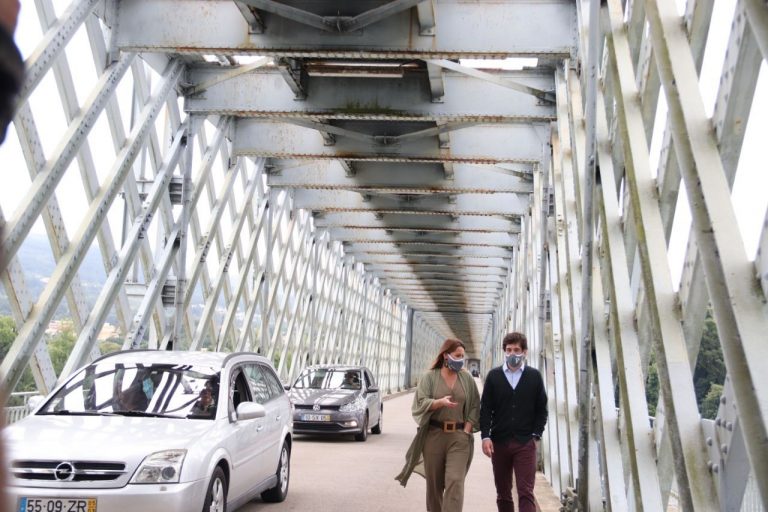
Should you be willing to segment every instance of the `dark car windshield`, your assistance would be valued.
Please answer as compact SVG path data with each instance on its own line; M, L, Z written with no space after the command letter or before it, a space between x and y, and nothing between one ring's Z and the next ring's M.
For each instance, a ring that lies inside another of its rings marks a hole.
M219 373L215 368L168 364L124 364L107 361L91 364L76 374L50 398L37 414L86 415L119 415L209 419L214 417L219 393Z
M321 368L306 371L301 374L296 381L293 387L297 389L361 389L361 376L359 370L349 370Z

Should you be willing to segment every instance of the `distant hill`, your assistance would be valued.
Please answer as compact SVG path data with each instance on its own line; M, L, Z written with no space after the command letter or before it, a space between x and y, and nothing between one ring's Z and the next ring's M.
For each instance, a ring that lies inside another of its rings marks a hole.
M47 235L30 233L16 255L23 269L26 283L32 301L36 302L46 285L56 266ZM98 243L94 243L87 253L78 273L85 301L89 308L93 306L106 280L106 276ZM190 311L195 318L199 317L202 310L203 298L198 286L193 295ZM11 315L10 305L4 287L0 285L0 315ZM55 313L54 319L64 319L71 318L66 301L64 299ZM114 311L110 311L106 321L114 325L119 324ZM223 311L216 311L219 319L223 317ZM225 307L222 296L219 303Z
M47 283L56 265L50 245L46 235L30 233L20 248L17 257L23 269L27 288L33 301L37 300ZM94 243L87 253L78 273L81 281L84 297L87 304L93 305L106 279L106 275L97 243ZM10 315L10 307L4 287L0 287L0 314ZM62 304L56 312L55 318L66 318L70 316L66 304ZM115 322L116 318L108 321Z

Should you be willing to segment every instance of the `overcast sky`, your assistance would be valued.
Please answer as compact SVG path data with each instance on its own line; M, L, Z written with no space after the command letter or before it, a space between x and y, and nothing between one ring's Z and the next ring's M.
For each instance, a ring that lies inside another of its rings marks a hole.
M768 73L763 62L733 192L734 205L748 256L754 259L761 229L768 203L768 171L765 158L758 153L764 143L768 126ZM713 17L715 21L711 29L701 76L702 97L710 116L714 104L736 0L717 0ZM30 181L15 132L11 129L5 142L0 148L0 160L6 179L0 189L0 204L6 219L13 218L15 211L29 186ZM45 155L49 157L67 127L52 77L50 73L31 100ZM82 103L97 79L85 30L80 30L67 49L76 85L78 99ZM87 203L75 163L58 188L57 195L70 236L76 229L85 214ZM680 275L690 221L688 207L678 208L669 255L676 286ZM16 38L24 56L31 54L42 35L32 1L24 2ZM108 128L102 119L90 135L89 140L100 177L104 176L111 165L114 154ZM117 92L125 124L129 116L130 89L125 83ZM651 163L656 166L660 150L661 131L651 141ZM119 240L119 208L114 208L109 217L115 239ZM662 100L657 120L666 118L665 104ZM38 222L32 231L43 233L42 223ZM63 10L69 2L60 1L57 9ZM682 12L683 0L676 0Z

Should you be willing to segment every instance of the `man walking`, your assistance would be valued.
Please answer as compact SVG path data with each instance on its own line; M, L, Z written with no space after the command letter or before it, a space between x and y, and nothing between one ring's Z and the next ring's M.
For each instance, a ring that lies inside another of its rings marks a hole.
M497 495L498 512L515 512L512 497L512 473L514 473L519 499L520 512L536 512L536 502L533 494L536 468L536 443L540 438L547 420L547 396L543 380L539 371L525 364L527 353L527 340L525 334L514 332L503 337L502 345L506 358L504 365L492 369L487 375L481 399L480 424L483 454L491 458Z

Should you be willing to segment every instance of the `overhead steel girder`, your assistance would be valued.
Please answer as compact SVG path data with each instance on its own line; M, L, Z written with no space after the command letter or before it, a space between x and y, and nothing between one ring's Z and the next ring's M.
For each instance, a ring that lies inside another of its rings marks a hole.
M358 253L354 255L356 261L365 264L371 263L380 264L399 264L406 268L423 264L428 264L453 268L471 267L484 268L494 268L509 269L509 259L489 257L485 258L466 256L458 258L453 256L433 255L417 255L411 254L407 255L397 254L372 254Z
M511 258L512 254L511 250L498 247L482 247L434 244L426 243L400 243L396 244L386 243L355 243L344 246L346 254L357 254L362 252L368 254L401 254L406 256L415 255L434 255L448 257L461 257L468 256L480 258Z
M416 215L398 212L389 213L369 212L334 212L326 211L316 213L314 217L315 226L322 228L345 227L359 229L378 229L446 232L483 232L520 233L520 224L514 220L500 217L480 216L424 215Z
M408 266L395 264L379 263L368 263L364 265L366 269L380 276L391 276L395 277L403 275L415 278L417 271L419 276L444 275L457 275L457 270L461 270L460 276L467 278L476 279L480 277L484 277L490 280L506 279L507 275L506 270L494 267L481 267L462 265L449 266L436 264L411 264Z
M452 179L445 179L444 170L439 164L427 164L392 162L356 162L354 176L349 176L341 163L335 160L305 161L272 162L275 168L267 178L268 185L273 188L343 189L376 192L385 192L411 194L440 192L449 193L498 193L502 192L515 193L533 193L532 180L507 174L495 167L487 165L457 164L453 166L454 173Z
M441 233L410 231L397 231L391 232L378 230L347 228L331 228L329 232L334 240L359 243L364 242L384 242L393 243L410 242L444 244L451 244L467 246L512 247L517 244L517 236L501 233L467 233L445 232Z
M447 282L489 283L492 284L504 282L506 276L498 275L488 275L481 273L468 274L453 272L436 272L432 271L412 272L404 272L406 271L395 272L391 271L385 272L373 270L379 277L380 281L397 282L417 282L415 281L428 282L434 281Z
M357 2L353 3L354 9L351 13L348 6L342 13L337 10L337 14L331 16L317 14L305 6L297 7L272 0L239 0L244 4L300 23L307 26L330 32L343 32L348 33L362 29L369 25L380 21L399 12L409 9L424 0L391 0L383 4L375 4L367 5L363 2ZM263 30L264 24L259 27ZM315 1L310 7L314 7ZM325 9L320 12L327 12Z
M117 2L117 23L114 29L116 46L122 50L178 53L253 54L280 56L394 58L422 59L427 58L453 59L478 57L495 58L540 56L560 58L570 57L577 43L575 5L572 0L556 0L534 3L523 0L512 0L501 3L491 0L474 2L442 1L434 3L436 24L435 35L422 36L418 18L408 11L400 12L351 34L338 34L311 27L267 13L263 13L264 32L260 34L250 33L250 26L236 4L230 0L215 0L203 2L196 0L136 0ZM338 2L311 2L313 6L336 13ZM484 23L467 23L481 18Z
M523 216L528 210L527 196L513 194L464 194L455 196L455 200L449 201L444 197L436 196L419 196L407 199L400 199L396 197L374 196L363 198L360 194L350 191L338 190L318 191L301 189L295 191L295 207L313 211L355 211L410 212L428 215L438 214L445 215L484 215Z
M550 122L556 115L554 107L541 102L531 95L508 89L487 81L454 72L444 73L444 95L441 103L433 103L428 84L427 72L407 72L402 78L330 77L313 76L307 81L305 101L296 101L295 93L286 83L279 70L263 68L228 78L234 71L228 68L206 66L191 68L187 78L193 84L214 84L200 93L186 97L184 107L188 113L225 114L274 118L302 118L315 120L344 119L407 120L457 122L461 121L482 122ZM530 71L505 71L492 74L496 78L518 82L534 88L550 90L554 88L552 72L534 69Z
M439 279L395 280L387 279L381 282L387 284L385 285L404 291L422 291L445 290L461 293L466 292L468 293L479 294L485 297L495 298L503 283L497 283L462 281L454 281Z
M335 146L326 146L317 130L289 124L251 119L239 119L236 124L233 146L233 153L237 156L261 156L265 157L415 162L458 162L484 164L492 164L504 162L528 164L536 163L541 159L543 142L547 139L546 128L522 124L480 126L458 130L452 133L450 150L441 150L437 137L422 138L403 141L398 144L387 145L346 137L338 137Z

